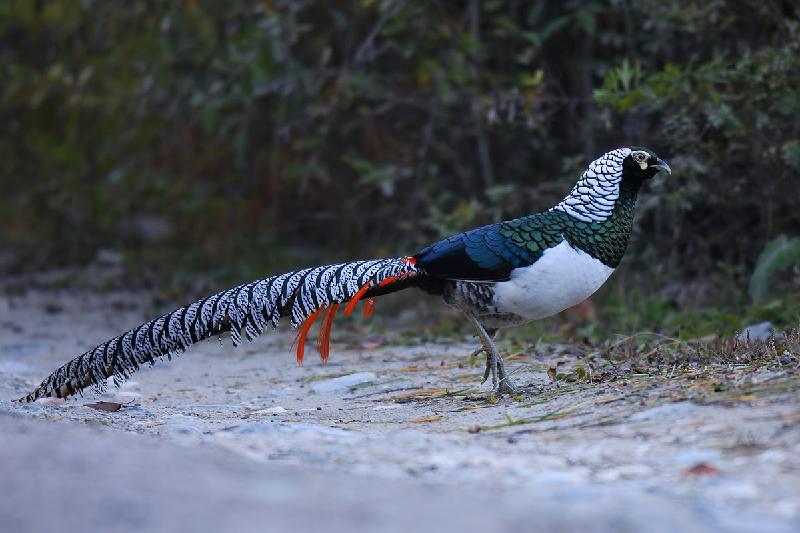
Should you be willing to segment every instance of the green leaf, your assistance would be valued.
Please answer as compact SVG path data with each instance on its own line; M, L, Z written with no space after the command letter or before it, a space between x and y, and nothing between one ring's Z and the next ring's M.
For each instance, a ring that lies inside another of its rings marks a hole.
M800 261L800 237L789 238L782 234L766 244L760 255L755 269L750 279L748 292L753 302L758 305L764 303L768 295L769 283L770 276L775 272L793 265L796 261Z

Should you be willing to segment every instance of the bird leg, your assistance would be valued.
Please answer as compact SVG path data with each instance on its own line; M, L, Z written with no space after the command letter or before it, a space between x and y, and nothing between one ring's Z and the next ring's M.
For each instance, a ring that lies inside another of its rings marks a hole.
M487 350L483 344L473 351L470 355L470 357L476 357L483 352L486 353L486 364L482 382L483 383L487 380L490 375L492 371L492 360L491 353ZM495 342L500 331L497 329L485 328L488 335L494 343Z
M482 344L482 348L478 349L473 355L477 355L481 351L485 351L487 355L486 369L484 373L484 382L491 374L493 386L493 392L499 396L505 393L513 395L519 394L519 390L512 382L506 370L501 356L494 343L493 338L497 335L497 330L493 330L491 335L475 317L467 316L475 326Z
M495 342L499 333L499 329L485 328L487 333L492 339ZM482 344L477 348L470 354L470 358L476 357L481 353L486 351L484 346ZM488 378L489 372L488 374L489 369L487 365L487 371L484 377L484 382Z

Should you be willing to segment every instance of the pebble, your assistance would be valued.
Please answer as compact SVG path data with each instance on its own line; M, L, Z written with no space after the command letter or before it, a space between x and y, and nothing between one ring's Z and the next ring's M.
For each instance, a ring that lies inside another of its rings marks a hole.
M737 339L741 341L758 341L762 342L767 340L771 337L778 339L783 339L783 334L776 331L772 322L768 321L758 323L749 325L742 330L737 336Z
M310 385L311 390L316 393L324 393L348 391L352 387L377 380L376 375L372 372L360 372L316 382Z
M120 403L127 403L133 400L136 400L142 397L142 395L138 393L130 391L121 391L116 394L116 398L118 399Z
M43 397L45 398L40 398L35 401L35 403L41 406L63 407L66 403L64 398L48 397Z
M252 412L255 414L279 414L287 412L285 408L281 406L277 406L269 408L262 409Z

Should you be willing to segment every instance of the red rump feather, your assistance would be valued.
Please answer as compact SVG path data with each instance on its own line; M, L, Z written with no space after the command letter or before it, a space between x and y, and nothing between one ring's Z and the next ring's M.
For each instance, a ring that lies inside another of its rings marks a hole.
M318 347L322 361L327 362L330 350L330 335L333 321L338 310L339 304L333 304L327 308L322 327L319 334L318 341Z
M311 327L323 308L321 307L313 312L301 325L296 339L297 345L296 357L298 364L302 364L303 361L306 338Z
M362 286L353 297L345 308L343 314L346 316L352 312L359 301L367 291L372 285L371 280Z
M363 316L365 319L370 318L374 311L375 299L374 297L369 299L365 300L362 309Z
M393 282L398 280L403 276L401 275L395 275L397 276L392 276L385 279L380 282L378 285L382 287L388 285Z

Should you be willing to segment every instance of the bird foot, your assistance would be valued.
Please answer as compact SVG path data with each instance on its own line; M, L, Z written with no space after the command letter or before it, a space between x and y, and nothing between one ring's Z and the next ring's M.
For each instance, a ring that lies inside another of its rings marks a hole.
M519 396L521 393L520 389L516 386L510 378L506 376L506 377L500 379L496 388L496 393L498 397L502 396L503 394L507 394L513 397L515 396Z
M516 396L520 394L520 390L515 384L505 369L505 365L501 357L497 353L497 360L493 362L492 355L487 353L487 359L483 382L485 382L489 375L492 374L493 388L493 394L499 397L505 394L512 396ZM496 368L495 372L492 371Z
M486 364L482 382L483 385L491 375L493 386L491 396L500 397L505 394L516 396L520 394L520 390L513 382L507 372L502 358L494 345L491 341L475 350L471 355L473 358L482 352L486 352Z

